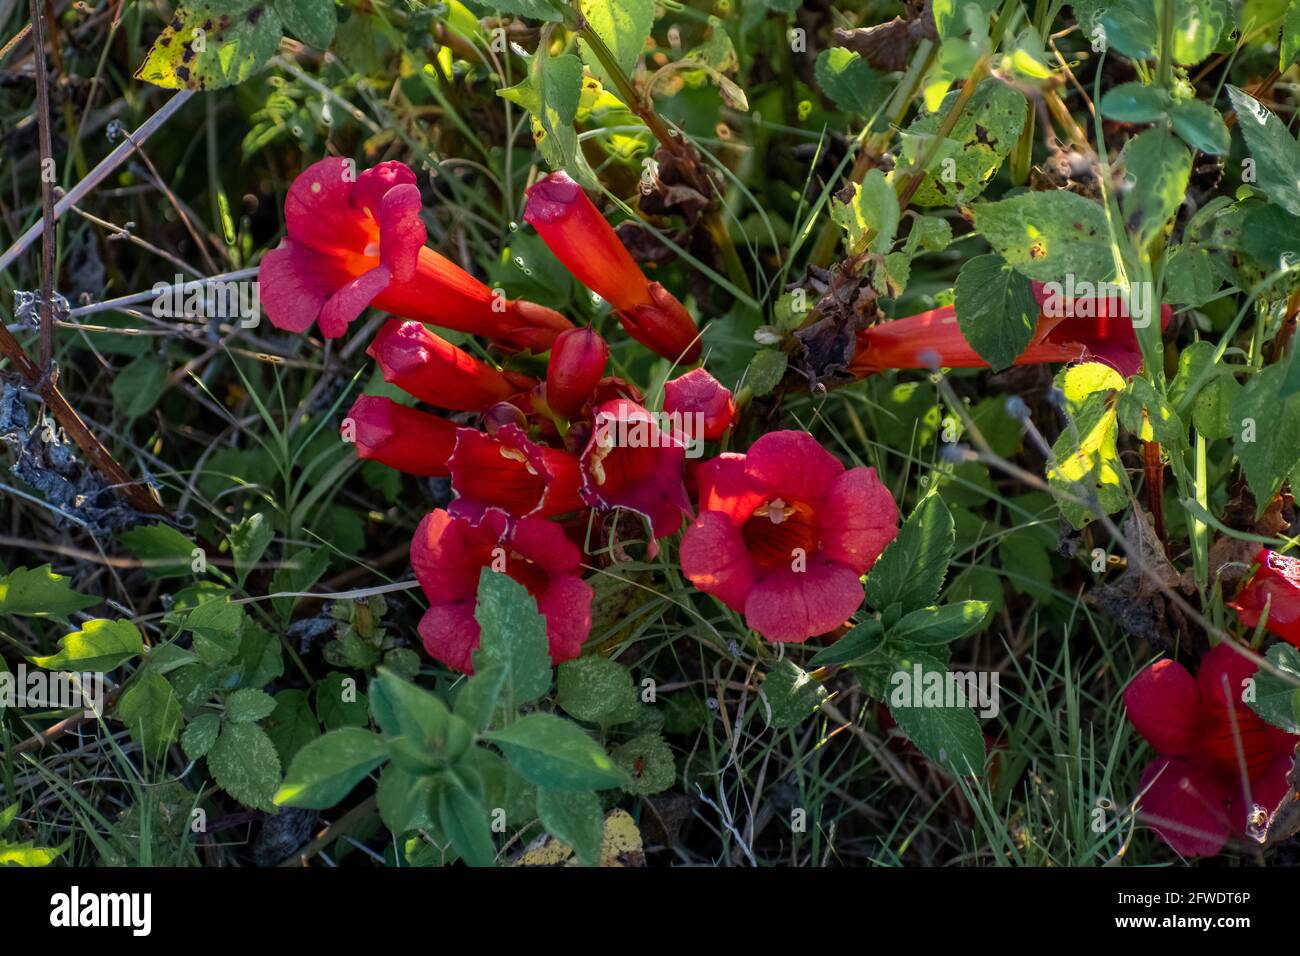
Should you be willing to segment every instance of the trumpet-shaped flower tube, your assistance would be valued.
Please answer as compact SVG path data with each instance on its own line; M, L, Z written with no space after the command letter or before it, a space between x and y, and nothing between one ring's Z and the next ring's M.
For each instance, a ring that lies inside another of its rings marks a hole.
M458 429L448 466L456 499L447 509L454 515L477 520L488 508L496 508L513 517L545 518L581 509L579 461L574 455L532 442L517 424L509 423L498 426L492 436L468 427Z
M553 664L578 657L591 628L592 588L580 577L580 551L566 536L560 524L531 517L512 522L501 512L489 509L477 523L439 509L425 516L416 530L411 546L412 567L431 606L417 626L427 653L456 670L473 674L472 655L480 641L480 630L475 614L480 573L485 566L506 574L524 586L535 599L545 620Z
M872 468L847 468L806 432L777 430L760 437L746 454L723 454L702 464L696 473L699 489L699 518L684 534L680 554L683 571L696 587L744 615L748 626L774 642L801 642L841 626L865 600L861 578L897 533L898 508Z
M530 303L505 299L425 245L427 234L419 215L421 200L414 173L401 162L384 162L355 176L352 161L333 156L311 165L295 179L285 200L286 237L280 247L265 254L258 273L261 299L271 323L287 331L304 332L315 323L326 338L340 337L367 306L419 321L493 338L511 349L545 350L557 334L572 326L558 312Z
M1300 647L1300 559L1279 554L1267 548L1261 548L1254 559L1260 567L1229 604L1237 613L1239 621L1246 627L1256 628L1266 609L1268 613L1266 628L1275 635L1295 646Z
M446 476L450 474L448 461L456 441L456 425L442 418L401 405L385 397L361 396L354 403L343 422L341 432L346 439L353 441L359 458L377 461L387 466L409 474L424 476Z
M1160 756L1145 768L1140 783L1139 815L1174 849L1187 856L1212 856L1221 850L1230 836L1244 835L1254 803L1273 810L1287 791L1286 775L1297 738L1265 722L1241 701L1243 682L1255 675L1256 665L1229 646L1221 644L1206 654L1194 679L1182 664L1165 658L1149 666L1132 681L1124 695L1128 719Z
M1035 295L1041 306L1036 328L1028 347L1013 363L1019 365L1097 360L1114 368L1122 375L1129 378L1141 368L1142 357L1134 328L1126 307L1108 298L1065 299L1054 309L1043 286L1035 284ZM989 365L964 338L958 326L955 307L950 305L901 319L883 322L857 333L857 352L850 367L858 378L888 369L959 368L981 368ZM1173 314L1169 306L1161 306L1161 327L1166 329Z
M524 219L535 228L548 247L578 281L610 303L627 334L658 354L676 362L694 363L701 351L695 322L682 304L657 282L649 282L616 234L579 185L562 171L544 177L529 188Z
M496 369L436 335L419 322L394 320L385 324L366 351L379 366L385 380L424 402L452 410L481 411L522 391L526 391L536 383L526 376L510 374Z

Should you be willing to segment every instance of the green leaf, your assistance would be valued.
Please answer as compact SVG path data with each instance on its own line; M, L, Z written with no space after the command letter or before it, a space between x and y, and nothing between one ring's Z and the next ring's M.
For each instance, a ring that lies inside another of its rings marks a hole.
M811 678L805 671L787 657L775 663L764 679L761 690L771 709L769 723L778 730L796 726L819 709L828 697L826 690L820 682Z
M961 268L955 286L955 304L958 324L964 339L996 370L1007 369L1028 346L1036 329L1039 310L1030 281L1011 267L998 254L986 254L969 259Z
M194 543L174 528L164 524L156 524L135 527L118 535L118 541L138 559L146 564L145 570L148 575L156 579L193 576Z
M604 819L600 799L592 792L575 793L543 788L538 789L537 812L543 826L551 835L574 850L581 865L593 867L599 865L604 829Z
M1270 203L1252 206L1245 211L1239 244L1239 248L1244 251L1262 267L1269 272L1292 268L1300 258L1300 219L1278 206Z
M1255 700L1248 702L1251 709L1269 723L1291 734L1300 734L1300 651L1288 644L1278 643L1269 648L1265 658L1275 667L1290 677L1289 681L1262 668L1255 673Z
M1145 123L1154 122L1164 115L1170 104L1168 93L1159 87L1145 85L1135 82L1126 82L1113 87L1102 97L1100 108L1102 113L1106 118L1125 123Z
M194 718L186 727L181 736L181 745L187 759L196 760L208 753L218 736L221 723L219 716L212 713L203 713Z
M755 397L761 397L771 393L784 377L788 364L788 355L777 349L770 348L758 350L750 361L743 380Z
M1184 144L1164 129L1152 128L1127 141L1120 158L1131 187L1120 196L1126 228L1139 248L1145 248L1159 235L1185 199L1191 170L1191 154Z
M301 549L288 556L272 575L270 592L309 592L329 567L331 553L327 548L314 549ZM292 597L276 597L271 601L282 624L288 624L299 599Z
M959 775L980 774L984 768L985 746L978 719L969 706L946 706L954 702L941 694L950 677L943 663L928 655L918 653L902 655L895 661L888 704L891 715L909 740L930 759ZM925 694L938 686L940 694L937 703Z
M243 585L249 573L262 557L274 536L274 529L270 520L262 512L250 516L232 527L227 537L229 542L239 584Z
M1180 417L1174 409L1154 388L1147 379L1135 376L1119 396L1116 407L1119 420L1124 427L1143 441L1156 441L1174 452L1186 450L1188 446L1187 430Z
M870 571L866 580L866 597L869 605L881 611L897 603L905 612L934 604L942 587L951 558L955 537L953 519L945 504L938 496L932 494L923 500L904 523L897 537L887 547Z
M1190 66L1201 62L1213 53L1220 37L1232 22L1232 13L1226 0L1179 0L1174 5L1173 43L1172 47L1173 59L1179 65Z
M167 370L154 356L146 354L136 359L116 374L110 387L110 391L116 410L127 418L132 420L146 414L157 406L167 383Z
M1228 438L1233 434L1231 406L1241 388L1233 375L1231 366L1214 361L1215 346L1210 342L1203 340L1191 344L1180 353L1178 371L1169 388L1169 398L1175 407L1181 407L1190 395L1192 423L1200 434L1210 440Z
M970 202L985 190L1018 140L1028 112L1028 102L1022 92L999 80L990 78L980 81L946 139L939 145L921 183L914 193L913 202L920 207L949 207ZM902 157L908 169L925 156L945 117L960 93L954 89L944 97L937 110L916 119L902 134Z
M976 227L995 250L1012 266L1030 278L1045 282L1057 280L1072 272L1077 280L1106 281L1113 273L1114 265L1105 215L1100 205L1074 193L1062 191L1022 193L1000 201L975 204L970 208Z
M438 788L439 818L442 828L454 848L469 866L488 867L494 864L497 852L492 836L488 812L480 796L470 790L457 775L449 775L441 780Z
M649 733L636 736L615 748L611 754L612 759L630 778L623 788L626 792L636 795L647 795L662 792L672 786L676 775L675 763L671 749L663 738L657 733Z
M434 803L438 781L434 776L409 774L397 765L390 763L383 767L376 792L377 804L381 819L395 836L420 828L429 829L433 823Z
M332 671L317 683L315 695L316 714L327 731L347 727L368 727L369 701L367 695L357 688L356 679L340 672Z
M231 603L228 597L205 601L188 613L182 626L193 634L193 650L204 662L214 666L227 663L233 659L238 651L240 636L246 615L243 606Z
M281 776L281 766L277 751L265 731L257 724L225 722L220 735L207 754L208 767L216 783L231 796L249 808L273 811Z
M276 708L263 724L280 757L282 766L289 764L301 748L321 734L319 723L310 706L306 691L291 689L278 692L275 696Z
M21 805L18 803L14 803L4 810L0 810L0 833L4 833L12 824L18 814Z
M13 866L34 868L47 866L61 855L62 849L36 847L31 841L20 844L0 840L0 867Z
M15 568L0 580L0 614L64 620L74 613L99 603L100 598L79 593L72 589L70 579L53 572L50 563L33 569L22 567Z
M261 690L252 688L237 689L225 698L226 720L239 723L259 721L273 713L276 708L276 701L272 696Z
M1294 215L1300 216L1300 147L1279 118L1244 91L1230 85L1226 88L1237 114L1238 123L1255 164L1255 185L1274 202Z
M650 34L655 18L655 5L653 0L579 0L579 10L591 28L603 41L613 55L623 74L631 74ZM615 88L613 79L585 40L579 38L579 45L584 61L592 72L608 88Z
M305 43L320 50L325 50L333 39L337 24L334 0L274 0L274 7L288 31Z
M273 801L275 805L325 809L338 803L368 774L388 758L388 749L382 738L375 734L358 728L349 727L330 732L302 746L293 760L283 783L274 794Z
M836 642L818 652L809 663L815 667L847 664L860 659L874 652L880 647L884 634L883 626L878 619L869 618L854 627Z
M860 54L841 47L833 47L820 53L815 63L815 77L817 84L839 110L870 118L883 106L890 93L890 85L884 76L872 68Z
M1230 148L1230 133L1219 111L1210 104L1194 99L1178 101L1170 110L1169 115L1173 130L1192 148L1208 154L1226 156Z
M1290 0L1286 7L1283 17L1280 40L1279 61L1279 70L1285 72L1289 67L1300 55L1300 0Z
M611 788L628 783L626 776L595 741L574 724L549 714L533 713L519 719L505 728L487 733L485 737L498 745L514 768L536 786L570 791Z
M550 690L552 678L549 644L544 617L537 611L536 603L524 587L505 575L485 568L480 575L476 616L481 632L480 644L473 657L475 673L497 671L502 682L502 695L507 706L516 707L538 700Z
M598 656L587 656L562 663L558 669L556 704L575 719L607 726L625 722L634 718L638 708L638 699L631 675L627 668L617 662Z
M846 233L846 248L850 256L857 256L869 251L882 254L889 250L898 227L900 214L897 195L879 168L873 168L867 172L860 184L852 184L853 196L847 203L832 199L832 218Z
M240 83L261 69L277 50L282 31L281 20L275 9L262 2L243 0L222 3L198 1L177 8L172 19L156 40L134 78L168 89L214 90Z
M964 637L978 629L988 616L989 604L983 601L969 600L946 605L921 608L909 613L889 630L890 640L917 645L946 644Z
M492 0L490 8L508 14L513 14L534 19L558 22L564 18L558 1L554 3L543 0Z
M1094 504L1107 514L1116 512L1128 504L1123 466L1117 448L1117 417L1112 394L1125 386L1123 376L1102 363L1088 362L1063 369L1056 377L1056 385L1064 395L1069 421L1054 445L1047 472L1050 488L1064 517L1076 528L1082 528L1096 517Z
M82 629L60 639L60 650L52 656L30 658L39 667L55 670L102 673L110 671L144 652L142 634L133 623L123 620L96 619L86 622Z
M177 740L183 724L182 709L169 682L152 668L145 667L132 678L118 702L116 717L127 726L132 738L151 759L162 759L169 745Z
M1288 374L1288 363L1268 365L1248 380L1232 404L1232 437L1234 448L1261 513L1300 460L1300 392L1282 395ZM1290 362L1296 362L1293 352Z

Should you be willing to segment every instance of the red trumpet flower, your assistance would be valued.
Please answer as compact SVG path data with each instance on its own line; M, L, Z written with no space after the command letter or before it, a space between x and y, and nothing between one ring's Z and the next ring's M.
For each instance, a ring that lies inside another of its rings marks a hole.
M686 449L681 437L659 428L655 416L633 400L619 398L601 404L595 411L592 434L581 456L582 480L581 495L589 506L601 508L623 507L643 516L650 522L655 539L671 534L680 527L683 512L690 512L690 505L682 475Z
M325 338L339 338L368 305L412 319L491 338L510 348L544 351L558 333L572 326L561 314L529 302L505 300L426 245L426 230L419 216L421 201L414 173L401 162L386 162L355 176L353 162L334 156L311 165L295 179L284 202L287 236L280 247L264 255L259 271L260 298L274 326L301 333L316 322Z
M1270 632L1296 647L1300 647L1300 559L1279 554L1267 548L1261 548L1255 557L1258 569L1229 604L1237 613L1239 621L1246 627L1256 628L1266 608L1268 613L1266 627Z
M375 396L361 396L354 403L344 420L341 431L346 439L354 442L359 458L376 461L402 472L423 476L446 476L450 473L448 460L455 444L456 426L445 419L401 405L387 398Z
M1209 856L1220 852L1230 835L1244 835L1253 803L1274 809L1287 791L1286 775L1297 738L1271 726L1241 702L1243 683L1257 672L1253 662L1223 643L1206 654L1195 679L1179 662L1161 659L1139 673L1123 694L1129 720L1160 756L1146 767L1141 777L1140 814L1165 842L1185 856Z
M1105 297L1066 299L1050 296L1042 284L1033 284L1040 308L1036 330L1027 349L1014 361L1016 365L1094 360L1110 365L1127 378L1140 370L1142 358L1135 331L1124 303ZM858 378L888 369L955 368L981 368L989 365L964 338L958 326L955 307L950 305L901 319L884 322L858 332L856 354L849 368ZM1173 310L1165 304L1161 308L1161 329L1167 329Z
M609 351L605 340L593 329L588 327L571 329L558 335L552 345L546 376L546 403L557 413L567 419L575 416L592 395L601 379L608 361Z
M557 523L527 517L512 523L503 513L489 509L478 523L437 510L425 516L416 530L411 546L412 567L431 605L417 626L428 654L456 670L473 674L472 655L480 641L480 629L474 613L481 569L488 567L506 574L526 587L545 619L553 664L578 657L591 628L592 588L579 576L580 552Z
M385 380L424 402L447 409L466 411L481 411L533 386L534 380L525 376L502 372L479 360L433 333L419 322L392 319L385 324L366 351L379 366Z
M865 600L861 578L897 533L898 508L872 468L847 468L807 433L789 430L772 432L760 437L746 454L724 454L702 464L697 470L700 516L683 537L680 554L683 571L696 587L745 615L747 625L773 642L801 642L841 626Z
M452 515L477 520L488 508L496 508L513 517L545 518L581 509L584 504L579 494L580 476L578 458L563 451L543 446L531 441L519 425L509 423L497 426L493 436L467 427L459 429L448 465L456 498L448 508Z
M703 435L690 435L692 439L718 440L734 422L736 411L731 392L726 388L704 368L698 368L665 383L664 391L664 411L672 415L702 415Z
M547 175L529 188L524 216L563 265L584 285L610 303L628 335L662 356L676 362L695 363L701 353L697 327L685 307L660 284L648 281L614 231L577 183L562 171Z

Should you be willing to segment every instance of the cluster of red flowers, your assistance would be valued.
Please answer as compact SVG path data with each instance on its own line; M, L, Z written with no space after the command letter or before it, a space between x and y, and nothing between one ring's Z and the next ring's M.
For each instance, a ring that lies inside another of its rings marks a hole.
M666 383L660 413L649 410L635 385L606 374L609 351L603 336L535 303L506 300L427 247L414 173L392 161L353 176L348 161L328 158L311 166L293 183L286 201L287 239L264 258L260 277L267 316L280 328L339 337L368 305L392 315L367 349L387 381L430 407L476 414L481 427L461 427L444 417L378 397L362 396L351 408L342 428L361 456L414 475L449 477L455 500L422 519L411 546L412 565L431 606L418 628L428 653L457 670L470 671L479 633L474 611L480 571L490 566L525 585L546 619L552 659L557 662L578 656L590 630L593 591L582 575L592 515L639 514L654 540L676 534L694 511L687 483L697 487L698 516L682 538L683 573L698 587L744 615L749 626L774 641L802 641L843 625L865 599L860 579L897 532L898 510L872 468L847 468L805 432L779 431L762 436L746 454L721 454L706 462L689 461L687 452L726 437L737 417L731 393L700 366ZM607 302L628 336L676 364L697 364L701 353L698 329L686 308L659 283L649 281L579 185L557 172L531 186L524 217L576 279ZM429 324L482 336L499 353L550 351L545 381L490 365L440 337Z

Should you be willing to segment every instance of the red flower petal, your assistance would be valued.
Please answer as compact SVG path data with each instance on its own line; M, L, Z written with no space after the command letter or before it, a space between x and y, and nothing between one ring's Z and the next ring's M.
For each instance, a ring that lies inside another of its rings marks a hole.
M829 488L819 513L822 551L826 557L849 566L861 575L867 572L887 545L897 536L899 516L897 505L877 476L874 467L856 467L848 470L834 479Z
M787 502L796 501L817 507L836 479L845 472L844 465L809 434L803 431L785 430L767 433L758 439L745 455L745 469L753 480L764 487L771 497L779 496Z
M480 642L481 631L474 614L476 603L473 598L463 601L432 605L421 618L417 628L426 651L433 657L454 670L469 674L473 674L472 655Z
M1235 610L1242 625L1249 628L1257 627L1266 607L1268 611L1267 631L1300 648L1300 560L1279 554L1267 548L1261 548L1254 558L1259 567L1229 605Z
M593 329L586 327L566 331L557 336L551 348L546 377L546 403L565 419L574 417L589 399L602 379L609 355L609 349L603 338Z
M1158 753L1165 757L1188 756L1195 752L1201 700L1196 681L1181 663L1168 659L1162 659L1155 662L1138 674L1125 690L1124 701L1129 721Z
M1139 817L1157 832L1166 843L1184 856L1213 856L1222 849L1233 830L1227 814L1227 806L1230 798L1228 786L1213 774L1184 759L1177 758L1173 760L1157 760L1147 766L1142 775L1140 787L1146 793L1140 798Z
M789 568L775 569L756 582L746 598L745 613L747 625L769 640L776 642L800 642L840 627L861 605L865 596L859 577L850 567L809 556L805 571L795 571Z
M701 512L713 511L723 513L737 527L744 524L758 507L768 499L768 490L752 477L746 469L746 455L734 453L724 453L700 464L696 471L696 479L699 489L698 499Z
M468 427L457 430L453 452L447 464L457 498L448 509L454 515L477 519L487 508L498 508L515 517L548 517L580 509L583 503L579 493L580 476L578 460L565 452L545 447L531 441L517 425L507 424L499 427L493 437Z
M594 592L589 584L574 574L552 576L549 586L537 599L539 611L546 617L549 648L552 662L556 664L579 657L592 625L591 608Z
M621 507L638 513L650 521L655 539L671 534L680 527L683 512L689 512L690 506L683 480L684 448L677 438L659 429L653 416L643 407L627 399L617 399L601 405L595 412L593 433L581 457L582 475L581 497L592 507L606 508Z
M735 611L743 612L748 595L754 585L756 570L737 528L722 514L716 511L704 511L683 535L679 557L683 572L696 588L716 598Z

